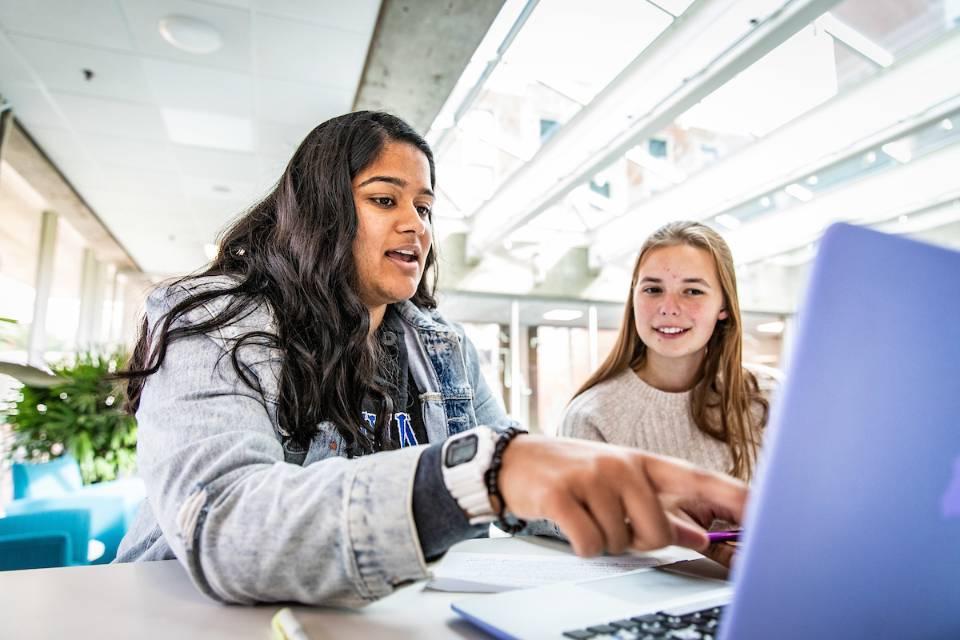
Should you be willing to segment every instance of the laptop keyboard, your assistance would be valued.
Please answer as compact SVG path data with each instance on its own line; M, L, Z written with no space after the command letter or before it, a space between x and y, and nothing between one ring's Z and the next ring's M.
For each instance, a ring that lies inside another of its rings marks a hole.
M715 640L718 631L719 619L722 614L724 606L708 608L680 615L661 612L633 617L576 630L565 631L563 637L579 640L605 640L609 639L624 640Z

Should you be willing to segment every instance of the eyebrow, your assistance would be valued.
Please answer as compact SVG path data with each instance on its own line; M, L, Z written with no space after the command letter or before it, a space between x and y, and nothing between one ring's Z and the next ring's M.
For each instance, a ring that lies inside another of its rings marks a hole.
M684 283L700 284L708 288L712 288L704 279L700 278L685 278L681 281ZM641 279L641 283L649 282L658 284L664 281L660 278L649 277L645 277Z
M358 185L359 188L375 182L385 182L405 189L408 185L408 182L400 178L389 176L374 176L365 180ZM425 195L434 196L434 192L428 188L424 188L419 192Z

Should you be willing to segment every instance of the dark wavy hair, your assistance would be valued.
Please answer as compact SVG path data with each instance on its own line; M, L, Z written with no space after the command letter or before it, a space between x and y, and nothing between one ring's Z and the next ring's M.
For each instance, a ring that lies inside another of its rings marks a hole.
M204 271L177 279L170 285L183 284L208 276L230 276L235 285L226 288L194 290L161 318L151 333L145 317L128 368L118 376L127 379L127 411L136 413L146 378L160 369L170 344L177 339L210 332L236 321L260 305L268 305L274 315L276 333L264 330L249 331L234 342L227 353L240 380L258 392L259 385L240 363L239 352L244 345L255 344L277 348L283 355L279 384L278 425L303 447L307 447L321 421L333 422L353 453L372 448L372 440L361 419L361 404L368 394L379 407L377 430L393 407L378 372L379 346L369 338L370 314L358 295L358 279L352 247L359 228L351 181L375 160L389 141L414 145L429 161L431 186L435 186L435 167L431 148L406 122L387 113L362 111L333 118L314 128L297 149L273 191L225 230L221 236L218 255ZM432 246L425 259L424 276L411 300L420 308L435 309L436 257ZM223 310L204 322L175 324L179 318L219 296L228 298Z

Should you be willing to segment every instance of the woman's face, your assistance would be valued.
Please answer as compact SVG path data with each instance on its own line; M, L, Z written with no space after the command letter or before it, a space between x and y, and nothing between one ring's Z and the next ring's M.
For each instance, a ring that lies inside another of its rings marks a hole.
M358 229L353 248L358 275L361 301L371 310L410 298L415 294L423 274L424 264L432 242L430 214L434 199L431 187L429 163L425 155L413 145L400 142L388 142L375 160L355 177L352 184L354 201L358 217Z
M633 297L636 329L640 338L654 358L690 358L699 361L718 321L727 318L723 294L714 262L709 251L687 245L676 245L654 249L647 254L640 265Z

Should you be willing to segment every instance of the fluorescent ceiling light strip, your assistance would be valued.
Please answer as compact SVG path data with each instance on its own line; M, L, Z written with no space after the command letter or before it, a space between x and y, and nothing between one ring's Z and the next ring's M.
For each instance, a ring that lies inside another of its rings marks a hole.
M835 4L838 0L795 0L788 2L760 24L742 36L744 23L756 16L758 2L738 2L731 0L708 2L702 0L693 5L669 27L587 106L545 143L533 160L518 170L474 216L468 243L468 255L476 257L495 245L513 230L553 205L573 189L646 137L659 131L688 109L807 25L810 21Z
M838 40L855 52L874 63L885 68L891 66L895 60L893 54L854 28L843 22L828 12L817 20L817 24Z
M899 61L882 74L798 118L723 161L692 176L682 184L640 203L620 217L597 229L591 249L591 264L608 264L636 251L636 238L642 238L663 224L675 219L680 211L686 219L702 220L730 210L819 171L824 167L875 147L948 115L960 107L960 75L954 72L960 63L960 30L954 30L932 47Z

